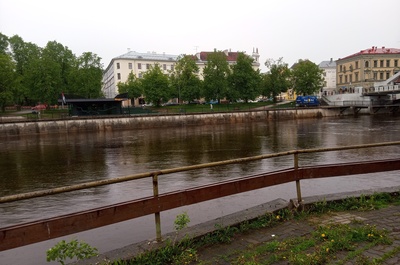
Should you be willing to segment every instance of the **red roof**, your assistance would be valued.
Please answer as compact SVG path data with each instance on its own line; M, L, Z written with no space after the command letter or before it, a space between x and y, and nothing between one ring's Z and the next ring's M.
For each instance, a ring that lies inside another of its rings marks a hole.
M225 55L227 55L227 59L228 63L229 61L236 62L239 54L241 52L230 52L224 51ZM212 52L200 52L200 57L199 59L203 61L207 61L207 59L208 55L214 53Z
M379 48L375 46L372 46L372 48L366 49L359 52L346 57L340 59L345 59L356 56L360 55L377 54L400 54L400 49L396 48L389 48L383 47Z

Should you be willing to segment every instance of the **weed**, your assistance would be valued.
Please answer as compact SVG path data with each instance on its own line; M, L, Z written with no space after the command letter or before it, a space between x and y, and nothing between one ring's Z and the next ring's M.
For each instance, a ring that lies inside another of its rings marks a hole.
M47 251L47 262L56 261L64 265L66 260L76 258L77 260L81 260L96 256L98 253L97 249L82 241L78 242L77 240L73 240L69 242L63 240L59 242L53 247Z

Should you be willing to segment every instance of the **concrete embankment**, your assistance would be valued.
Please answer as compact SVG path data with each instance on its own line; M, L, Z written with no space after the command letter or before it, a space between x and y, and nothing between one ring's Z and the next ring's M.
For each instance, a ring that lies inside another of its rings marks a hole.
M69 133L99 131L128 130L152 128L184 126L235 123L242 123L247 122L292 119L313 118L317 118L342 115L338 109L310 108L303 108L301 109L286 109L278 110L268 109L253 111L221 112L214 112L194 114L154 115L117 116L107 117L74 118L54 120L21 121L9 122L0 123L0 135L5 136L12 136L59 133Z

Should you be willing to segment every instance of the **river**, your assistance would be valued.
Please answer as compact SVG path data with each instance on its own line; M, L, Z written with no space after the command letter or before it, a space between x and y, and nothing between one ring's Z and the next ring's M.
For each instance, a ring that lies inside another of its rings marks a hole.
M307 119L200 126L106 132L53 135L40 135L0 139L0 196L39 190L163 169L292 150L353 145L400 140L400 117L384 115L354 117ZM152 187L150 178L130 182L29 200L0 205L0 227L26 222L151 195ZM0 264L45 264L45 250L62 239L76 238L87 242L103 252L155 237L154 216L147 216L142 218L12 250L0 252ZM296 196L294 183L282 185L237 195L166 212L161 214L163 233L172 232L175 215L186 211L191 219L190 226L199 223L279 198L288 200ZM293 166L293 157L282 157L243 164L192 171L160 177L160 193ZM345 178L334 178L302 182L302 196L308 196L394 186L400 185L399 171ZM300 165L321 164L399 157L400 146L336 152L305 154L300 157Z

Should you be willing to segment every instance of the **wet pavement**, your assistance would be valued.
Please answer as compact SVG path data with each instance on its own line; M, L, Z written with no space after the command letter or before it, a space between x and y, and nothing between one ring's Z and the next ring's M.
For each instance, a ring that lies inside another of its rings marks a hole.
M355 221L359 223L374 226L378 229L387 229L389 238L393 240L391 245L379 245L364 249L358 256L362 255L368 259L381 258L392 254L380 264L400 264L400 205L392 205L383 209L367 211L354 211L338 212L297 220L284 221L275 226L251 231L235 235L230 244L219 244L197 250L199 264L230 264L240 255L241 251L245 251L250 248L274 240L282 241L288 239L301 237L309 235L319 226L335 224L348 224ZM232 214L201 224L182 230L178 236L179 241L185 234L195 238L215 230L216 224L223 227L237 225L246 220L250 220L269 212L271 213L286 208L291 203L282 199L279 199L239 212ZM154 241L146 241L102 254L98 257L89 260L73 263L76 264L100 264L107 260L121 260L128 259L142 252L160 247L166 243L157 243ZM351 197L357 197L361 195L371 195L377 192L399 193L400 186L390 188L369 190L303 198L305 204L310 204L315 202L328 201L333 201ZM360 264L356 257L353 259L347 259L343 264ZM176 237L176 233L171 233L163 236L164 239ZM281 261L273 264L289 264L291 263ZM333 260L333 264L337 264Z

